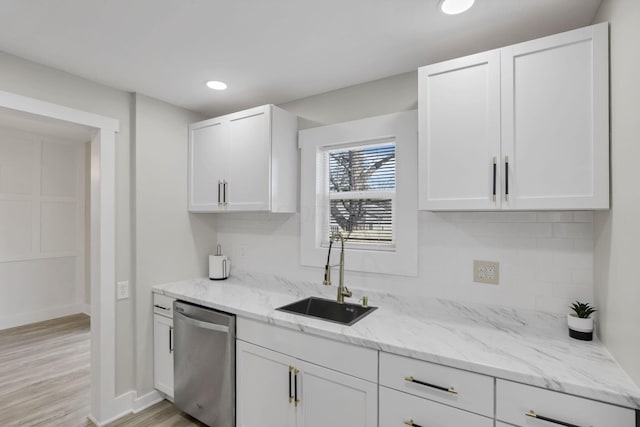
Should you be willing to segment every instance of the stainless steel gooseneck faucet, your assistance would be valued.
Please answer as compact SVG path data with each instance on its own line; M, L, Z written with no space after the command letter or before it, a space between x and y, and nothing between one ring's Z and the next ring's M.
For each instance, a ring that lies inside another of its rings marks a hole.
M327 260L325 267L325 271L323 284L329 286L332 284L331 279L331 269L337 266L339 267L339 284L337 294L337 303L342 304L344 303L344 297L352 297L352 293L344 284L344 238L341 232L335 233L332 232L330 242ZM330 264L330 258L332 242L340 238L341 244L340 263L332 266Z

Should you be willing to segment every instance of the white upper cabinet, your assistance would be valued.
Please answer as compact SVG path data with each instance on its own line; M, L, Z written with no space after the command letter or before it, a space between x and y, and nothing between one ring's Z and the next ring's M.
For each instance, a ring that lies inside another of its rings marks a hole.
M273 105L266 105L189 125L189 211L196 212L260 211L267 212L295 212L297 203L297 117Z
M605 209L609 207L609 154L608 23L589 27L504 48L501 52L502 90L502 156L509 159L509 194L503 201L503 209Z
M424 67L419 70L419 188L420 210L491 210L496 209L529 210L605 209L609 208L609 115L608 82L608 24L604 23L488 52Z
M499 203L492 197L493 191L499 192L499 169L493 165L500 155L500 53L496 50L419 68L419 133L420 137L419 156L420 209L430 210L453 209L479 209L486 210L499 208Z
M221 199L218 191L219 187L218 183L226 174L226 163L228 144L226 143L228 131L221 120L213 119L204 124L195 124L190 126L189 159L190 164L189 175L190 190L189 195L189 209L193 211L207 208L218 207L218 203Z

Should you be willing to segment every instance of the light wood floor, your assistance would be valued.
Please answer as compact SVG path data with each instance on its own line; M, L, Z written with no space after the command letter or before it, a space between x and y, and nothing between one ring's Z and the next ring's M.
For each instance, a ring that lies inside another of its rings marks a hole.
M86 418L90 411L90 321L88 316L81 314L0 331L0 426L5 427L29 426L76 427L95 426ZM109 425L109 427L122 427L145 426L172 427L205 426L180 411L168 401L163 401L137 414L125 417Z
M135 426L154 427L188 427L192 426L203 427L207 426L201 423L180 411L170 402L165 400L137 414L133 414L125 417L109 425L108 427L131 427Z
M89 316L80 314L0 331L0 423L4 426L68 426L72 427L92 425L86 418L89 412L90 396L90 341Z

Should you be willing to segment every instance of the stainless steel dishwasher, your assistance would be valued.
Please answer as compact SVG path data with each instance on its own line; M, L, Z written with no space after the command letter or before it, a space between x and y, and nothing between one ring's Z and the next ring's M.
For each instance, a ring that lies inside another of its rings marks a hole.
M211 427L235 427L235 316L230 314L206 308L181 301L174 301L174 403L178 408Z

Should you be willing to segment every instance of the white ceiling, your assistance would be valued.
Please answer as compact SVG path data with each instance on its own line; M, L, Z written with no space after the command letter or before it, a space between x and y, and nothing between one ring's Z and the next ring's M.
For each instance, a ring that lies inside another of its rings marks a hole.
M588 25L595 15L601 0L478 0L468 13L449 17L438 11L438 0L64 0L0 0L0 50L117 88L140 93L211 115L221 114L265 103L281 103L352 85L414 70L422 65ZM215 93L203 85L210 79L227 81L229 90Z

